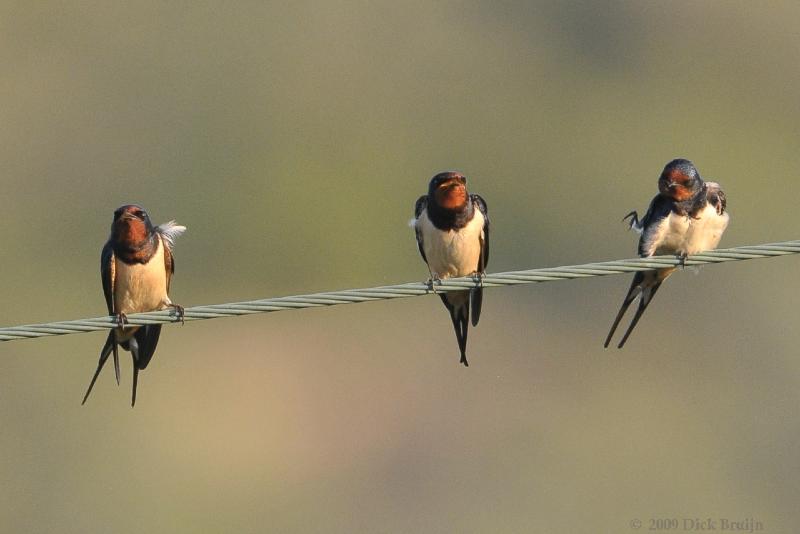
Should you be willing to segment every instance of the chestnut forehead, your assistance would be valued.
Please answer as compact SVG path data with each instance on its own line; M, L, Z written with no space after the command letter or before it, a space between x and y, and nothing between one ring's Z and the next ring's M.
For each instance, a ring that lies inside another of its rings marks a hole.
M675 169L671 169L664 173L664 177L666 180L677 183L684 183L690 180L692 177L681 169L676 167Z
M446 173L441 173L435 176L432 180L436 183L443 183L450 182L456 180L461 181L466 179L462 174L454 172L444 172Z
M122 206L115 210L115 214L130 213L134 213L140 211L144 212L144 209L140 206L131 204L133 205L126 205Z

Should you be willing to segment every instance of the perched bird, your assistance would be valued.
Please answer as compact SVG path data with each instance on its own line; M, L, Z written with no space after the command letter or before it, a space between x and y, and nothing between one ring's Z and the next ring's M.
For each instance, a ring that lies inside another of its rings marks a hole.
M131 353L133 362L132 406L135 405L139 371L146 368L156 349L161 329L161 324L126 327L126 314L161 310L168 308L175 308L178 319L183 320L183 308L171 302L168 295L171 278L174 272L174 262L172 251L175 241L186 229L173 221L154 227L144 209L136 205L125 205L115 210L110 236L101 252L101 276L103 289L109 314L117 317L118 327L110 330L100 355L98 366L82 402L85 403L109 355L113 352L116 380L119 385L120 374L117 344Z
M457 172L443 172L433 177L429 184L428 194L419 198L416 203L413 224L420 254L429 267L431 287L435 289L434 283L441 279L471 275L480 277L484 274L489 259L489 221L486 203L479 195L467 193L466 178ZM461 355L460 363L468 366L466 351L468 327L471 313L473 326L477 325L480 317L482 301L482 288L474 288L469 290L444 293L439 295L450 314L456 335Z
M630 219L630 227L641 234L637 251L642 258L655 255L674 254L685 260L687 256L715 248L718 244L729 222L729 216L726 210L726 198L718 183L704 181L691 161L684 159L675 159L666 165L658 181L659 194L652 200L644 217L640 220L636 211L631 212L623 220ZM617 348L622 348L663 281L676 270L675 266L651 271L636 272L629 290L603 346L607 347L623 315L636 297L640 296L639 307Z

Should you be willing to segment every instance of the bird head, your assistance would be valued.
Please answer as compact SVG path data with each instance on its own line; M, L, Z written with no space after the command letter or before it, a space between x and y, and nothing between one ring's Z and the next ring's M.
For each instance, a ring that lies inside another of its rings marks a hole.
M132 245L140 244L148 239L151 235L153 231L153 226L146 211L140 206L131 204L122 206L114 211L114 217L111 228L112 239L117 242Z
M429 195L439 207L450 210L457 210L464 207L468 201L468 195L466 187L466 177L459 173L455 172L444 172L438 174L431 179L429 186Z
M703 186L703 182L696 168L691 161L684 159L675 159L668 163L663 170L659 179L659 190L661 194L669 197L678 202L691 199Z

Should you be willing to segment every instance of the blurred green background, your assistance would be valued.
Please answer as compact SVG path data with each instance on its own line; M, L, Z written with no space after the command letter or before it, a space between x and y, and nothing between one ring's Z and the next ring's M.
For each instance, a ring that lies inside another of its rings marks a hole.
M237 2L5 2L0 3L0 195L2 326L103 315L98 259L116 206L133 201L146 206L156 224L174 218L189 228L177 244L173 300L185 306L426 279L408 221L432 174L457 168L488 202L493 226L490 272L631 257L637 240L619 220L631 209L646 210L664 163L676 156L692 158L704 177L720 181L728 194L731 223L722 247L800 238L795 212L800 164L800 6L794 2ZM0 532L629 532L632 519L705 517L756 518L768 532L795 532L800 521L798 264L792 257L688 270L669 279L623 352L601 344L630 280L622 276L487 291L481 325L470 332L470 369L461 368L448 314L435 296L165 327L154 362L140 377L138 406L130 409L130 362L126 352L120 389L106 367L86 407L79 405L106 334L99 333L0 344Z

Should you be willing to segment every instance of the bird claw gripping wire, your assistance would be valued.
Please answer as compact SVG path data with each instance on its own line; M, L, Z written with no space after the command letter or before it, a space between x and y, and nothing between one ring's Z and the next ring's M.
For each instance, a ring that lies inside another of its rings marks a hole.
M438 294L436 289L435 284L441 285L442 281L438 274L431 273L431 276L425 283L434 294Z
M176 304L172 303L168 305L174 312L176 318L176 322L179 320L183 326L185 323L185 309L183 306Z
M479 287L483 287L483 280L486 276L486 273L483 271L475 271L470 274L470 276L475 284Z

